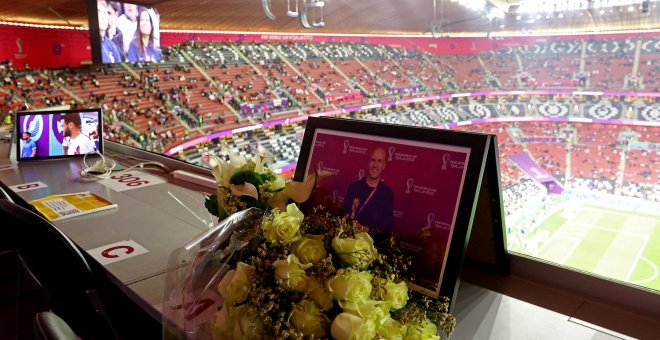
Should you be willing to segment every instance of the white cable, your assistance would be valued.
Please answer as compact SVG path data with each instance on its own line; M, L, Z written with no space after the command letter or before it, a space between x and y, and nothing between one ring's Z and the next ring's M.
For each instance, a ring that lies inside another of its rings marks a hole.
M92 177L100 179L107 179L114 172L121 172L131 170L138 168L146 170L151 170L155 169L164 171L166 173L170 175L171 171L167 166L162 163L154 161L147 161L138 163L125 169L114 171L117 164L114 160L106 161L105 157L100 152L85 154L83 161L84 167L81 171L81 176L86 177ZM98 154L102 159L90 166L86 161L87 156L91 154Z
M84 167L81 171L81 176L86 177L90 176L95 178L104 179L109 177L113 170L116 166L116 162L114 160L106 161L105 157L97 151L96 152L90 153L84 155L83 160ZM91 154L91 155L95 154L100 155L101 159L90 166L86 161L87 156Z

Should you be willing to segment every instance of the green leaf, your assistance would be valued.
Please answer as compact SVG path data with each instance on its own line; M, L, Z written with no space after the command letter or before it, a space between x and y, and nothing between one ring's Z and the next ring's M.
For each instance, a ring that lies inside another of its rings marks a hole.
M253 184L255 187L260 188L262 184L263 186L264 180L261 175L253 171L247 170L239 170L231 176L230 181L231 184L238 185L249 183Z
M220 214L218 206L218 196L214 194L205 197L205 203L204 201L205 206L209 212L210 213L215 216L220 217Z

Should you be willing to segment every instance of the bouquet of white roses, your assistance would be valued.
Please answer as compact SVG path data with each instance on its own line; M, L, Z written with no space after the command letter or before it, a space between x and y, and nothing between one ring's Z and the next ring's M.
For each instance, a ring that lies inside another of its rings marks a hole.
M371 237L352 222L315 208L307 217L293 203L278 208L278 192L286 198L304 199L309 193L300 194L302 188L311 188L310 184L273 185L279 182L258 158L246 162L230 171L222 172L222 162L214 171L219 183L218 203L226 212L239 211L224 219L220 224L179 249L171 258L172 264L180 267L169 275L163 312L167 335L179 338L241 339L318 338L351 339L439 339L438 332L447 336L451 334L456 320L448 312L447 298L431 299L408 289L406 282L412 280L407 273L409 262L397 249L395 239L386 247L377 250ZM252 175L241 174L246 181L237 180L237 175L246 170L265 175L263 181L255 181ZM247 207L257 207L266 201L266 210ZM232 185L238 186L225 191L227 198L221 191ZM247 182L256 189L244 190Z

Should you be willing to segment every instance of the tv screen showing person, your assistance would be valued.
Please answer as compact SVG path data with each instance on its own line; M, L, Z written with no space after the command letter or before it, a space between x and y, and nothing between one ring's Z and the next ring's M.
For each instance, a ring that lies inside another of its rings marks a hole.
M63 118L65 125L64 136L70 138L67 148L67 155L75 155L91 153L96 151L96 146L89 134L84 134L82 130L83 126L82 121L79 114L75 113L65 114Z
M19 112L17 120L17 135L20 140L17 150L17 160L30 159L58 158L75 156L98 152L102 152L102 121L100 109L83 109L79 110L72 110Z
M140 8L138 16L138 26L133 39L130 43L127 53L127 60L130 62L140 62L161 61L161 51L156 45L156 40L154 27L154 13L152 10L145 8Z
M97 0L98 25L100 38L99 42L100 46L101 62L106 63L129 62L144 62L161 61L162 55L160 45L160 17L156 8L129 3L124 3L115 1Z
M122 61L119 46L109 37L110 25L111 8L105 0L99 0L97 3L97 8L99 23L99 30L101 45L101 55L103 63L113 63Z
M28 131L24 132L23 132L22 136L21 147L21 154L23 158L33 158L36 156L37 150L37 146L35 142L31 139L31 133Z

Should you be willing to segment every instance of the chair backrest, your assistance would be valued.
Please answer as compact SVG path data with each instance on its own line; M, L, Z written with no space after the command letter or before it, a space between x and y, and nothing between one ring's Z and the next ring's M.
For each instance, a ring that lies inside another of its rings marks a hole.
M112 326L106 316L105 311L96 291L96 278L86 260L75 244L55 226L42 217L28 210L6 200L0 200L0 219L3 225L3 236L13 243L20 257L30 272L46 292L53 310L59 315L79 334L84 337L91 332L105 329L107 333L112 334Z
M36 340L77 340L78 338L75 333L64 320L54 313L47 311L45 312L41 312L36 315L33 321L33 335Z

